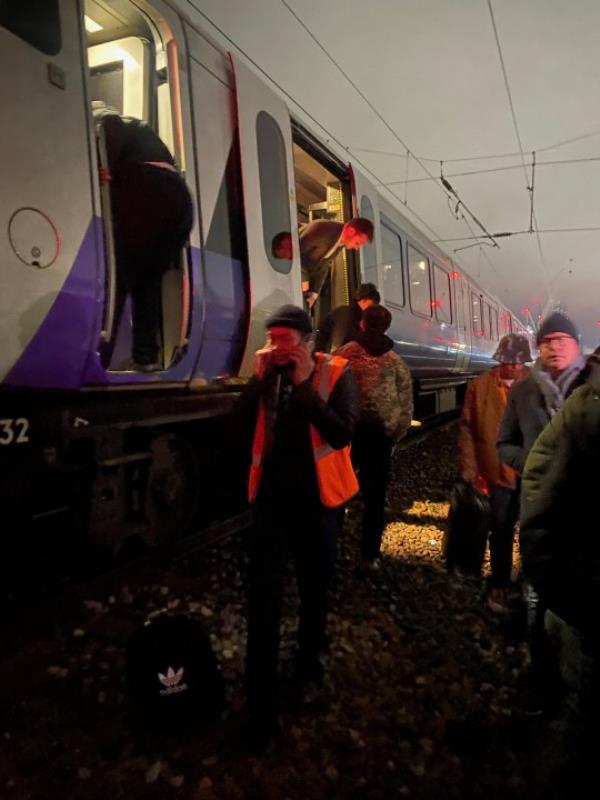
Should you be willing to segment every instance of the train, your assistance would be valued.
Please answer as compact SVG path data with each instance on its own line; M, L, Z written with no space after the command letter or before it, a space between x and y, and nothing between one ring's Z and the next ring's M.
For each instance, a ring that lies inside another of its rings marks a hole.
M316 327L334 306L349 303L360 282L375 282L394 319L389 333L410 368L421 413L430 416L457 406L469 378L490 367L497 340L510 331L528 333L519 319L393 207L349 159L295 117L282 95L235 52L226 52L205 30L195 4L178 0L47 0L41 3L8 3L0 7L0 44L6 68L0 77L3 112L0 140L4 166L0 208L0 296L3 347L0 352L0 456L4 518L14 537L29 543L76 525L93 544L115 552L132 536L154 545L179 536L199 515L210 521L240 500L226 443L225 421L240 388L251 374L254 351L264 343L264 320L283 303L302 305L298 226L314 219L364 217L374 222L374 240L359 251L340 254L313 312ZM115 319L116 274L110 196L98 177L105 160L105 142L91 112L95 100L151 124L173 155L192 194L196 218L186 246L162 280L161 370L149 373L124 368L132 337L130 306ZM293 252L290 260L273 255L272 241L280 231L292 234Z

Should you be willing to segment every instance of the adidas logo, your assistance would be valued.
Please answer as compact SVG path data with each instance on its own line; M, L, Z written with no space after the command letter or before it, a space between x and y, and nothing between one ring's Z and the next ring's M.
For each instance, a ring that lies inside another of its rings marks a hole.
M158 673L158 678L160 682L165 688L160 690L160 696L167 696L179 693L188 689L188 685L184 682L182 684L182 680L184 673L184 668L180 667L176 672L172 667L169 666L166 672L166 674Z

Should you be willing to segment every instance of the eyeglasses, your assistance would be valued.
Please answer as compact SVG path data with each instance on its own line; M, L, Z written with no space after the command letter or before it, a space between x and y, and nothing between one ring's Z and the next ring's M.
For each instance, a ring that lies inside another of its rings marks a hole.
M559 336L551 338L545 338L541 339L539 343L539 347L548 347L554 344L561 347L565 347L569 341L574 341L571 336L567 335L563 336Z

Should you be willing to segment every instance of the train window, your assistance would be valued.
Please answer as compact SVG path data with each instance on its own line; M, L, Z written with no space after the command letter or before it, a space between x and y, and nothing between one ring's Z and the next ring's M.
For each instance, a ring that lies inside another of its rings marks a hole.
M479 297L475 293L471 293L472 329L474 336L481 337L483 334L481 316L481 302Z
M55 55L60 51L62 42L58 0L30 0L26 2L19 0L12 0L12 2L0 2L0 25L7 29L29 44L47 55Z
M434 298L432 301L432 307L434 307L437 320L444 323L451 324L452 318L450 280L449 275L441 268L434 264Z
M416 314L428 317L432 316L432 303L430 283L430 267L428 258L409 244L408 249L409 279L410 302L412 311Z
M500 337L499 336L498 313L498 309L491 309L492 317L492 333L493 339L497 341Z
M490 332L490 319L489 306L486 301L482 300L481 305L482 334L488 341L491 337Z
M257 115L256 130L264 243L266 254L272 267L280 273L288 274L292 267L292 259L277 257L273 251L273 241L279 234L291 232L290 206L289 201L290 195L285 144L279 125L274 118L264 110Z
M383 289L385 300L402 307L405 302L402 257L402 242L400 236L386 224L382 223L381 228L383 281Z
M374 240L365 244L360 250L363 267L363 274L365 282L379 283L377 271L377 261L375 244ZM361 216L369 220L374 224L375 220L373 208L371 201L367 196L363 195L361 199Z

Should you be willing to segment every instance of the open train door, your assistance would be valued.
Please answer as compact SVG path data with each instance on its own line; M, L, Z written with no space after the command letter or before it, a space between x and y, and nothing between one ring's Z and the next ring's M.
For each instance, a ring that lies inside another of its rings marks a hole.
M264 322L273 311L284 304L302 305L301 282L291 127L289 113L285 103L235 56L230 54L235 83L247 240L252 302L250 327L241 372L246 375L250 371L254 352L264 343L265 335ZM293 254L291 259L277 256L277 237L291 235Z
M378 196L376 189L360 172L350 165L349 170L352 185L353 207L353 216L359 216L370 220L374 226L374 234L373 241L360 248L359 252L361 278L359 282L370 282L375 284L381 292L383 284L380 268L381 258L381 241L380 218Z

